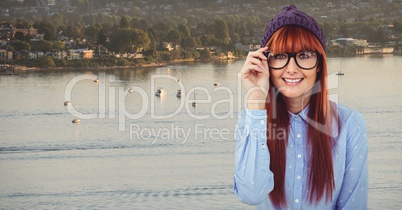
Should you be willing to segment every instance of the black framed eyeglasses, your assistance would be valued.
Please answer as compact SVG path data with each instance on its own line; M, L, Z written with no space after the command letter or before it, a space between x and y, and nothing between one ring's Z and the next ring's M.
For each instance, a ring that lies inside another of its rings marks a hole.
M308 50L304 50L296 53L292 52L289 52L274 54L271 52L266 52L264 53L268 60L268 66L273 69L281 69L285 67L289 62L291 57L292 58L293 57L298 67L299 67L305 70L310 70L316 67L317 66L320 55L318 52Z

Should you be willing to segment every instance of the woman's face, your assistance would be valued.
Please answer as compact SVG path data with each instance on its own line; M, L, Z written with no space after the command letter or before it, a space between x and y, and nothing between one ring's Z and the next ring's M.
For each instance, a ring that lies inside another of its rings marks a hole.
M272 80L273 84L286 99L301 103L306 102L308 103L311 95L311 91L313 86L316 81L317 75L317 67L309 70L305 70L299 67L295 62L294 58L290 58L288 65L281 69L271 69L270 72L271 82Z

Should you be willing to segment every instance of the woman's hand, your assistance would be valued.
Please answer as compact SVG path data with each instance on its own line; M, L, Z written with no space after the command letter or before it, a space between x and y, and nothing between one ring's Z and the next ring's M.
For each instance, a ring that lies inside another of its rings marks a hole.
M269 69L267 59L263 53L269 49L265 47L257 50L258 51L249 52L245 62L242 69L239 74L242 84L246 91L247 105L248 109L265 109L265 103L266 99L269 89Z

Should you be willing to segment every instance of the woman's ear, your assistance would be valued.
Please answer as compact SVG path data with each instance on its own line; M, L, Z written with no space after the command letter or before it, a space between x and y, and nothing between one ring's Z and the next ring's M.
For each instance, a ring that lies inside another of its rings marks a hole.
M322 67L320 64L319 66L317 66L316 72L319 73Z

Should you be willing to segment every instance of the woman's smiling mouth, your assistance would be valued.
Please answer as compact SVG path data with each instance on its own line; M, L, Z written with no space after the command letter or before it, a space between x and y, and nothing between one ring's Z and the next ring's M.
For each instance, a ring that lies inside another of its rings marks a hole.
M287 85L294 86L300 84L303 79L304 78L293 79L287 78L283 78L283 79L286 84Z

